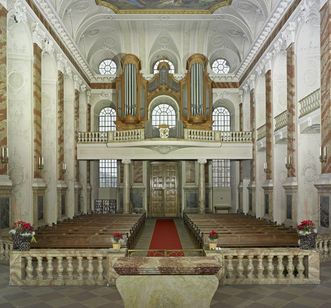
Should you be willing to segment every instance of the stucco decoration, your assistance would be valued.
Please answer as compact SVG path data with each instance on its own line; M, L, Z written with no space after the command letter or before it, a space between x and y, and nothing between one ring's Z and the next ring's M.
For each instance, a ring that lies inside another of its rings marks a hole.
M167 0L126 0L122 1L114 0L96 0L97 4L111 8L115 13L124 14L133 13L146 14L153 14L157 13L164 14L171 14L175 13L186 14L210 14L221 7L226 6L231 4L232 0L224 0L220 1L212 0L175 0L171 1Z

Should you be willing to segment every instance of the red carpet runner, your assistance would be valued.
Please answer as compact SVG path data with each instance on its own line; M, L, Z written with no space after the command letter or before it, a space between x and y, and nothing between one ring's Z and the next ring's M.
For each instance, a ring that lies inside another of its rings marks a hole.
M175 224L173 219L157 219L155 225L154 230L149 249L148 256L185 256L181 250L182 248ZM168 252L165 255L165 250L180 250L178 251Z

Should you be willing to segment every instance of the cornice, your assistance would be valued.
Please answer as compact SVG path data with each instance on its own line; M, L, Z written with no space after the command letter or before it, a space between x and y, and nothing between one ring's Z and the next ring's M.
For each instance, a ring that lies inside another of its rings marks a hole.
M78 47L74 41L70 36L66 30L64 25L62 21L54 10L54 8L50 6L46 0L32 0L36 4L37 8L41 11L43 15L47 20L52 28L60 39L66 48L74 58L81 69L89 80L90 81L94 76L87 63L81 55L79 51ZM31 6L32 10L33 9L30 4L31 0L26 2Z
M293 3L297 2L301 2L301 0L282 0L274 10L274 12L267 23L264 28L256 39L248 54L243 62L240 67L236 74L237 79L241 79L249 68L251 64L256 58L261 49L267 41L269 37L273 34L273 30L278 23L280 22L287 12L287 10Z

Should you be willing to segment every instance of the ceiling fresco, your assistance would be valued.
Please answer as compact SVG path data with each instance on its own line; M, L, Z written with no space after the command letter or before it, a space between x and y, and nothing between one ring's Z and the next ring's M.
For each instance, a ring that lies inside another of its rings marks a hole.
M216 10L221 7L231 4L232 0L217 0L219 1L211 0L96 0L96 4L108 7L116 13L123 14L167 14L212 14Z

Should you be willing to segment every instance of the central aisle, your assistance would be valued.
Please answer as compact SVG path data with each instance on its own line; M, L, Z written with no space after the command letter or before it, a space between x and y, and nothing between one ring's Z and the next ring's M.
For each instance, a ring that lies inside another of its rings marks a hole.
M144 226L139 235L136 243L134 249L142 250L141 255L146 255L148 250L151 244L157 219L153 218L147 218ZM176 227L176 232L179 238L180 243L182 248L180 249L195 249L199 248L199 247L188 230L185 226L183 220L180 218L174 218L173 221ZM139 252L134 255L140 255Z
M182 250L182 247L175 223L174 223L173 219L157 219L156 221L152 238L149 248L148 256L162 256L163 252L153 250ZM173 252L170 256L183 256L183 252Z

